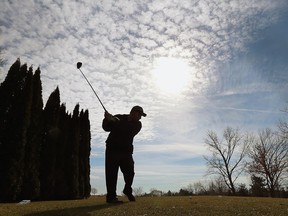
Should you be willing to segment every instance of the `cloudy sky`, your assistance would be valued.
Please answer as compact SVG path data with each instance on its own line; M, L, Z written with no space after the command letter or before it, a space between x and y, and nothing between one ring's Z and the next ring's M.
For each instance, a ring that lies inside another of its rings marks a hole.
M10 66L20 56L21 62L41 68L44 104L52 91L59 85L61 100L71 112L78 102L82 109L89 109L92 139L91 166L91 186L97 188L99 193L105 193L104 162L105 140L108 134L101 129L103 109L76 66L77 61L83 62L82 70L90 81L110 114L129 113L131 107L138 104L143 107L148 116L142 119L143 128L134 141L135 176L134 187L141 187L148 193L152 187L164 191L176 191L194 182L207 180L205 174L207 170L203 156L209 154L204 142L208 130L213 130L220 135L227 126L236 127L244 131L256 131L268 127L273 128L284 115L280 110L287 106L288 74L288 0L165 0L135 0L69 1L7 0L1 2L0 15L0 47L8 64L1 68L0 81L3 81ZM123 179L121 174L119 179L118 194L122 191Z

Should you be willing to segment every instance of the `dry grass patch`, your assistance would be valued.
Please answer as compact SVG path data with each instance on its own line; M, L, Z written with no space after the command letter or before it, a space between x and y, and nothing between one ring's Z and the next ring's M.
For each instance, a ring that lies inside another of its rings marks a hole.
M146 197L138 198L136 202L130 202L125 198L119 198L126 202L123 204L117 205L105 204L105 197L97 197L93 196L86 200L58 201L35 202L25 205L21 205L13 203L7 204L0 204L0 216L46 216L50 215L57 216L78 216L113 215L141 216L160 215L158 216L167 215L186 215L219 215L223 216L238 215L252 216L259 215L276 215L278 216L283 215L288 215L288 199L239 197L214 197L210 196L176 197Z

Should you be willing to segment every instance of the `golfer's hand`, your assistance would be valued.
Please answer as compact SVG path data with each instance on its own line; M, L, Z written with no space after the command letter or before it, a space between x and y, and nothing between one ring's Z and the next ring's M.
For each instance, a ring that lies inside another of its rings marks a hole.
M111 120L109 119L113 118L113 115L106 111L105 110L104 116L107 120Z
M104 115L106 117L104 118L111 122L116 122L120 121L119 118L116 117L106 111Z

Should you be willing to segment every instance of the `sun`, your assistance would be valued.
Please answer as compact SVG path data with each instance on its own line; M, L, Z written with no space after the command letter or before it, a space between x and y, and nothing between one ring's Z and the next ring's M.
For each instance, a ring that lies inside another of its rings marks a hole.
M158 59L157 60L155 66L152 72L153 73L154 81L157 87L162 91L171 94L171 93L176 94L180 93L186 89L189 82L191 78L191 67L184 61L180 59L168 57L162 57Z

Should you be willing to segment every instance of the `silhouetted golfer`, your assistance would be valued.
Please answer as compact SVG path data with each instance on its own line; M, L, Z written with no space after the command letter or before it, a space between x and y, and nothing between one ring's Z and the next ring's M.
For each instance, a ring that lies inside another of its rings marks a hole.
M135 106L131 109L130 114L120 114L113 116L107 112L104 113L105 118L103 119L102 126L105 131L110 132L106 141L105 169L107 194L106 197L106 202L116 204L124 202L118 200L116 192L117 184L118 171L120 167L124 177L125 185L123 193L128 197L129 201L135 201L135 198L132 193L132 186L134 175L134 162L132 154L133 154L133 139L136 134L140 131L142 127L142 123L140 121L141 117L146 115L144 112L142 107L138 106Z

